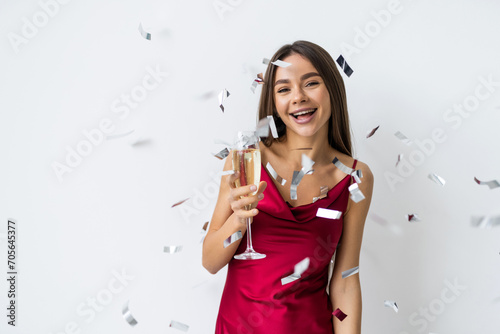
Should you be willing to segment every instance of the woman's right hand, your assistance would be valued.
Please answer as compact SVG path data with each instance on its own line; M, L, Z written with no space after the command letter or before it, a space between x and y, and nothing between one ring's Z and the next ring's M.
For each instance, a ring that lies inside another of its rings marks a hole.
M228 200L233 211L236 217L241 223L245 224L247 218L255 217L259 212L256 208L258 202L264 198L263 192L267 186L266 181L260 181L258 190L255 185L251 185L236 187L235 182L239 176L239 172L236 172L227 178L229 183L230 191ZM245 209L249 206L250 210ZM258 191L254 194L253 194L256 190Z

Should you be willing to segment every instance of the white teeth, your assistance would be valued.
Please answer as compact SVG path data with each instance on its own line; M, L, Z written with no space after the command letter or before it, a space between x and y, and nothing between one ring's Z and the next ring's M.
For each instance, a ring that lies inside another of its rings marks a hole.
M311 109L309 110L303 111L301 112L295 113L292 115L296 117L298 116L310 113L315 111L315 109Z

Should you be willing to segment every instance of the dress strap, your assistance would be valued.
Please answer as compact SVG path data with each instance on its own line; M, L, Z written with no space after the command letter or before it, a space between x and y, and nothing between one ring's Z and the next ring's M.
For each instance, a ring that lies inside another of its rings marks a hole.
M352 169L355 169L357 163L357 159L354 159L354 161Z

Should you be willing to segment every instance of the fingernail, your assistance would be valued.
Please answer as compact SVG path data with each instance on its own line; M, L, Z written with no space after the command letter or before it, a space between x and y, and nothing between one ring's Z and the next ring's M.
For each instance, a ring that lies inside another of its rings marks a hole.
M263 194L259 194L257 197L259 198L257 199L261 199L265 197L264 196Z
M258 212L258 210L257 209L253 209L252 212L252 214L256 215Z
M251 191L253 191L257 190L257 187L254 185L253 184L250 188Z

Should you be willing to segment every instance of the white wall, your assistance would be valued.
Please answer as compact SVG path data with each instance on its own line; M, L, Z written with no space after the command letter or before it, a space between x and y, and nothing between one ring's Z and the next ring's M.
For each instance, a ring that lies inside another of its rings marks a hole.
M201 267L201 226L210 218L216 197L213 176L224 164L210 155L224 147L213 143L214 137L229 141L237 129L253 128L260 87L254 95L249 89L254 76L266 68L260 61L285 43L304 38L320 44L336 58L342 51L355 73L345 78L357 157L371 166L376 182L371 212L366 224L360 267L363 296L363 333L498 333L500 304L498 229L482 229L471 227L471 215L499 215L500 190L477 185L472 177L484 180L500 179L499 133L500 49L497 42L499 4L492 1L399 1L355 1L148 1L73 1L62 5L45 23L38 1L2 2L0 13L1 58L0 141L0 234L1 263L6 263L6 219L18 219L18 294L17 327L12 329L2 311L1 331L7 333L58 333L65 332L96 333L175 333L180 331L168 327L171 319L190 325L189 333L212 333L225 277L225 269L213 277ZM64 164L68 151L87 139L81 131L98 128L104 118L114 127L113 135L135 130L132 135L91 145L93 151L59 181L52 166L55 161ZM398 130L415 141L426 142L439 127L446 139L422 156L424 161L403 176L395 166L398 154L418 159L419 145L406 146L393 135ZM149 68L169 73L136 107L127 109L120 100L122 94L138 93ZM14 34L23 39L23 17L32 23L34 14L41 27L17 47L10 40ZM455 105L479 101L479 105L465 117L447 112ZM226 88L231 92L222 114L216 96L202 97ZM122 318L121 309L127 300L138 325L132 328ZM392 8L389 23L381 28L373 14ZM0 280L2 310L7 305L7 281ZM121 287L112 277L123 270L131 277ZM443 188L426 177L433 172L447 180ZM141 37L137 28L140 22L152 35L151 42ZM162 253L166 245L183 245L179 254ZM399 314L383 306L385 299L397 301ZM416 212L423 220L409 224L404 215ZM219 16L213 5L217 2L231 7ZM87 302L99 297L98 311L92 311ZM481 82L489 78L495 83L489 93ZM391 173L402 178L391 186L386 177ZM446 282L464 287L453 295ZM129 142L143 136L147 142L132 147ZM381 129L367 140L366 133L379 124ZM192 198L181 206L170 208L173 203L188 197ZM123 108L119 113L112 112L113 101ZM476 89L488 98L474 100ZM116 293L106 292L109 283L115 284ZM364 43L361 36L365 31L372 35ZM377 223L373 213L386 221ZM426 321L423 308L429 309Z

